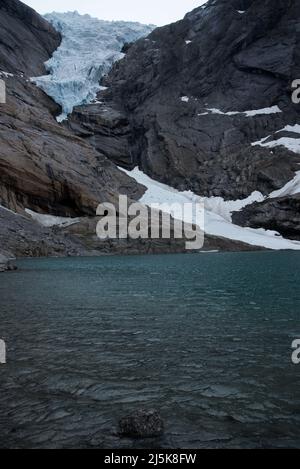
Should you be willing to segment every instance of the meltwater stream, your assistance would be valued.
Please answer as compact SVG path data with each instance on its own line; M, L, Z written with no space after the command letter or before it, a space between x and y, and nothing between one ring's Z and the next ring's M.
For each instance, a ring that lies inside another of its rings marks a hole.
M300 254L287 252L261 252L257 253L238 253L65 259L25 260L19 262L19 271L0 275L0 337L7 343L7 365L0 365L0 448L70 448L77 447L134 448L300 447L300 365L292 365L292 340L300 337ZM116 425L119 418L138 408L158 408L167 424L164 438L136 442L116 436Z

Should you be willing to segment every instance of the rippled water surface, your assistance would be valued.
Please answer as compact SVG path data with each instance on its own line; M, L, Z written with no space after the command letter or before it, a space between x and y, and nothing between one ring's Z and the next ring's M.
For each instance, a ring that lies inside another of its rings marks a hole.
M238 253L72 259L23 260L19 262L19 271L0 275L0 337L6 340L8 351L8 364L0 366L0 447L139 447L186 448L219 447L300 447L300 367L291 363L291 342L300 335L300 255L296 253ZM166 423L166 433L163 439L134 442L117 438L116 429L117 419L137 408L158 408Z

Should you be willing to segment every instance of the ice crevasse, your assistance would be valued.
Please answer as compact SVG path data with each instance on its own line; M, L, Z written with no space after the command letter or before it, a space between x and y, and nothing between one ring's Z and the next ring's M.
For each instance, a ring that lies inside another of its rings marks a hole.
M144 25L135 22L115 21L106 21L93 18L89 15L80 15L77 11L67 13L51 13L44 16L62 36L62 42L60 46L54 53L52 57L45 65L49 74L41 77L33 77L32 80L62 107L62 114L57 120L63 121L75 106L92 102L101 88L99 83L101 79L109 70L115 61L122 59L123 55L121 51L125 43L129 43L147 35L154 29L154 25Z

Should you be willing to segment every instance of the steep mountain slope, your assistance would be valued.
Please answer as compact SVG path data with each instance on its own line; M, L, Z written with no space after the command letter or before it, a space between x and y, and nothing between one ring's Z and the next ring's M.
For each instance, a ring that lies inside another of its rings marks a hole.
M6 23L6 27L0 30L0 76L6 82L7 94L7 103L1 105L0 129L1 146L0 151L0 204L17 211L23 211L24 207L37 211L68 216L95 214L96 207L101 200L109 200L121 191L133 197L144 192L135 182L122 173L108 160L101 154L55 122L54 115L60 112L60 108L45 94L29 81L29 76L45 73L43 63L60 43L60 34L35 12L18 1L5 1L0 4L0 20Z
M14 73L16 72L23 73L30 75L39 75L45 73L44 63L59 45L61 41L60 35L47 21L42 18L33 10L22 3L18 0L1 0L0 5L0 20L1 42L0 46L1 54L1 66L3 70Z
M202 196L220 196L231 201L247 197L255 190L267 197L271 192L278 190L294 178L300 162L299 152L283 137L299 142L299 133L294 131L299 118L300 106L292 103L292 81L300 77L300 3L295 0L211 0L187 15L182 21L153 31L147 38L137 41L128 51L125 58L116 64L103 84L109 88L98 95L99 104L75 108L70 124L71 128L105 154L124 167L131 169L137 165L152 178L182 190L189 189ZM278 142L270 146L264 144L267 137ZM296 204L292 204L286 216L292 216ZM274 223L266 221L264 228L272 228ZM281 231L280 222L276 228ZM287 125L291 129L286 133Z

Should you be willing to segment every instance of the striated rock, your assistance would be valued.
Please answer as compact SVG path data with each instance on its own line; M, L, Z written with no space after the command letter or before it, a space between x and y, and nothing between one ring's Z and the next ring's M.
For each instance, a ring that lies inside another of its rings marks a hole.
M143 438L150 438L162 436L164 432L164 424L163 420L158 412L154 410L138 410L130 415L121 419L119 423L119 432L121 436L125 437L129 437L138 439Z
M33 76L45 73L44 63L59 45L61 41L61 36L49 23L33 10L18 0L1 0L0 7L0 34L1 38L0 45L0 58L1 70L13 73L20 72L29 76Z

